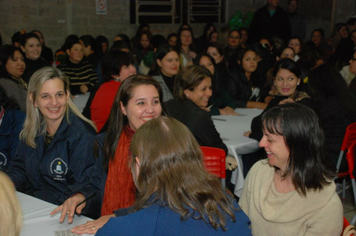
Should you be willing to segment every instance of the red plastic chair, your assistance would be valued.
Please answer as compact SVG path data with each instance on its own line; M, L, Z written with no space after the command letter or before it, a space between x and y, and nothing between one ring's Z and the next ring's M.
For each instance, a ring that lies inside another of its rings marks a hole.
M343 183L343 199L345 199L345 190L346 180L345 178L348 174L349 176L350 169L350 167L348 167L349 170L344 172L341 172L339 173L340 166L345 152L349 153L348 152L348 150L353 142L356 142L356 122L349 125L346 130L342 144L339 156L337 163L336 170L337 174L337 178L344 178ZM356 203L356 196L355 198L355 205ZM352 167L351 171L351 173L353 169Z
M203 153L204 157L204 162L205 166L209 172L215 175L220 178L221 178L222 189L225 190L225 180L226 176L225 161L225 157L226 155L224 150L223 149L215 148L211 147L201 146L201 149Z

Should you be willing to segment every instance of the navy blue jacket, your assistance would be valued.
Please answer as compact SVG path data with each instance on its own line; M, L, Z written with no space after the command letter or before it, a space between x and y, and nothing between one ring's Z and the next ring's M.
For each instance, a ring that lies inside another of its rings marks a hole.
M74 114L69 112L69 124L65 115L59 127L47 149L44 152L45 146L44 135L35 137L36 148L29 147L22 139L18 146L16 156L12 161L7 173L11 178L14 183L17 190L33 196L40 199L59 205L73 195L79 192L83 194L86 198L94 193L98 193L98 187L94 185L90 185L90 176L95 163L93 152L93 145L96 133L92 127ZM82 214L90 214L86 212L94 212L98 213L98 203L99 196L88 202Z
M249 219L246 215L234 200L234 205L237 210L234 211L236 219L235 223L230 220L228 215L225 212L227 232L222 231L221 228L215 229L209 224L202 220L195 219L191 217L184 221L180 219L180 214L170 209L170 208L157 203L126 216L112 218L97 232L96 236L113 235L130 235L135 236L139 235L152 236L168 235L172 236L181 235L226 235L243 236L252 235L249 227L250 223Z
M15 155L17 146L19 142L19 134L23 128L23 124L25 117L25 113L15 110L5 110L5 111L0 127L0 170L5 171L8 167L11 161Z

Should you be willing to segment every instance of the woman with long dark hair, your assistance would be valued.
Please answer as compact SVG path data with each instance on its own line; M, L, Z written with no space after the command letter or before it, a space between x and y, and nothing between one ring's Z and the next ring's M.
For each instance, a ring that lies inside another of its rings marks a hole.
M317 116L313 110L304 105L296 103L289 103L272 108L262 116L263 137L258 145L267 153L267 158L256 163L249 172L245 181L242 194L239 203L241 207L251 220L252 234L257 235L326 235L339 236L342 230L343 222L343 209L340 199L335 190L336 186L333 180L333 172L327 160L325 149L324 135Z

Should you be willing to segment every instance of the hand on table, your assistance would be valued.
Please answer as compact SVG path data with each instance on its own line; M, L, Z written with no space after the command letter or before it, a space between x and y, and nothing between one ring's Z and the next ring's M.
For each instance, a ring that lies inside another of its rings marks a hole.
M61 216L59 222L61 223L65 222L64 221L67 214L68 219L68 223L72 223L73 222L73 218L75 213L80 214L86 205L86 203L85 202L76 208L77 205L84 200L85 200L85 196L83 194L79 193L67 199L64 203L53 210L50 214L50 215L54 215L56 213L61 211ZM76 213L75 211L76 209Z
M94 234L101 228L106 224L111 217L115 217L115 214L113 214L109 215L103 216L96 220L92 221L87 221L87 223L73 227L71 230L72 233L82 234L86 233L87 234Z
M239 115L238 113L234 111L234 109L228 106L224 107L226 108L219 109L221 115Z
M232 171L237 168L237 162L235 158L228 155L228 157L227 155L225 160L226 164L226 169L230 170L231 171Z
M243 135L243 136L248 137L249 137L252 132L253 131L246 131Z

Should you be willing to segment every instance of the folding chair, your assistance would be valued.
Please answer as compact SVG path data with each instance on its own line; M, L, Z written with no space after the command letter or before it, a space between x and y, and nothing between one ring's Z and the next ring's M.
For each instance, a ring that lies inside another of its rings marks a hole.
M348 174L349 176L349 170L344 172L341 172L339 173L340 166L345 152L347 152L350 147L352 143L356 141L356 122L349 125L346 130L342 144L339 156L337 163L336 169L337 177L335 178L344 178L343 181L343 199L345 199L345 190L346 180L345 178ZM355 199L355 205L356 203L356 197ZM353 169L354 168L352 168L351 173Z
M221 178L221 181L222 189L225 190L225 180L226 176L225 161L225 155L226 157L225 151L219 148L215 148L211 147L201 146L201 149L203 153L204 157L204 164L208 171L209 172L215 175L220 178Z

